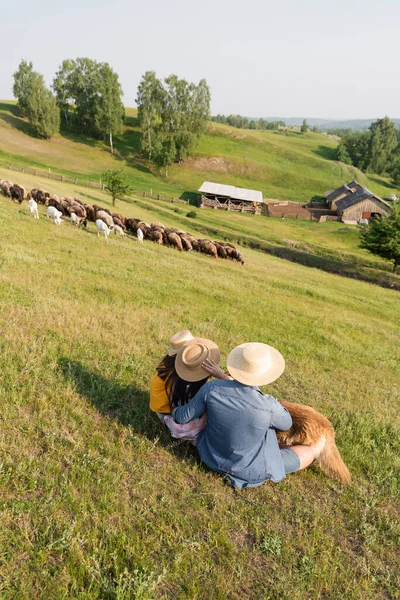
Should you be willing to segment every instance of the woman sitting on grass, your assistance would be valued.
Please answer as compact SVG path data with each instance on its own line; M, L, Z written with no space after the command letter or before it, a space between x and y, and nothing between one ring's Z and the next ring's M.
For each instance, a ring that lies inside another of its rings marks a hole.
M150 387L150 409L156 413L162 422L168 426L172 437L195 443L197 437L207 424L207 415L203 414L200 418L195 419L186 424L176 424L170 415L174 408L187 404L207 381L210 375L203 370L203 377L195 381L185 380L178 375L175 369L176 354L189 343L196 341L205 345L210 348L210 355L217 364L220 355L218 347L211 341L201 338L194 338L189 330L185 330L174 335L170 340L171 346L157 368Z
M276 349L266 344L258 343L243 344L233 349L227 359L228 371L233 379L223 373L214 360L206 345L197 340L192 340L180 350L176 358L175 367L179 376L187 381L202 381L202 387L188 403L173 409L172 416L177 424L187 424L207 413L207 424L198 435L196 444L201 460L211 469L225 476L235 488L257 487L269 479L277 483L285 478L286 474L303 469L312 463L319 451L312 446L296 445L289 448L279 448L275 430L288 430L292 424L292 419L288 411L272 396L263 394L258 387L272 382L280 377L285 367L284 359ZM224 380L220 381L212 380L203 385L205 373Z

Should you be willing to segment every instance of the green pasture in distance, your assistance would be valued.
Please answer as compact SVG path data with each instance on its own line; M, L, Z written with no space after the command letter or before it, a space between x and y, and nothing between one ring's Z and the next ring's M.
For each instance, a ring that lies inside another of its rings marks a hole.
M26 120L20 118L15 103L3 100L0 104L0 165L18 164L46 170L50 168L62 174L98 181L103 170L113 168L125 168L135 190L193 199L204 179L263 191L264 197L303 202L321 198L325 192L355 178L381 196L386 197L395 191L387 179L372 175L367 176L355 168L333 160L337 141L329 135L309 132L305 134L295 131L262 131L241 130L210 122L194 157L169 168L169 178L160 175L140 154L140 134L136 109L126 108L126 120L122 133L114 138L115 154L111 155L105 142L84 137L79 134L66 131L51 140L40 140L30 136L30 127Z

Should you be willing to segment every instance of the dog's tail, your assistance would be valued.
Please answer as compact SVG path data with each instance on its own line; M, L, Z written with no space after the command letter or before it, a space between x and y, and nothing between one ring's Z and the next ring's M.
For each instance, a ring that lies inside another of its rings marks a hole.
M320 454L316 459L324 473L331 477L335 478L346 484L351 481L351 475L340 454L335 442L335 435L333 429L325 432L326 442Z

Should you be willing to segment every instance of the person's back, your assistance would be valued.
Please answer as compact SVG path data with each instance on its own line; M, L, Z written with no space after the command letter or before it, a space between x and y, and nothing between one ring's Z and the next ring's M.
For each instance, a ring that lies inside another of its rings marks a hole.
M222 381L209 381L197 393L187 405L174 408L172 415L176 423L187 423L207 412L207 427L198 435L197 446L201 460L213 470L225 475L236 488L251 487L259 485L268 479L276 482L282 480L287 474L306 467L315 459L315 449L299 445L288 448L279 449L275 429L286 430L292 426L292 419L287 409L271 396L262 394L258 386L270 383L276 379L283 373L285 364L282 355L272 346L256 342L243 344L233 349L227 359L227 367L232 379L227 378L213 361L204 357L206 350L202 345L193 342L179 352L176 359L176 370L180 376L191 377L192 381L201 376L203 369L214 375L220 372Z
M250 486L262 484L268 478L278 482L285 477L285 473L274 428L287 429L291 426L291 415L271 396L264 396L257 387L245 385L235 380L228 381L212 381L205 384L197 394L193 402L173 412L174 419L180 422L186 422L203 411L207 411L208 424L197 439L197 446L201 460L213 470L226 474L235 485L243 488L243 482Z

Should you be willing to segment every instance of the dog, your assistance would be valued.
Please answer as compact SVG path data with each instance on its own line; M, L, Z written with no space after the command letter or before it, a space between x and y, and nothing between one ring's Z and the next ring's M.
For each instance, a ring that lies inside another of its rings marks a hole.
M291 416L293 423L291 428L286 431L276 430L278 442L281 446L305 445L317 448L317 453L316 460L325 474L347 484L351 481L351 475L340 454L335 442L335 433L332 425L326 417L311 407L295 403L285 402L280 403L287 409Z

